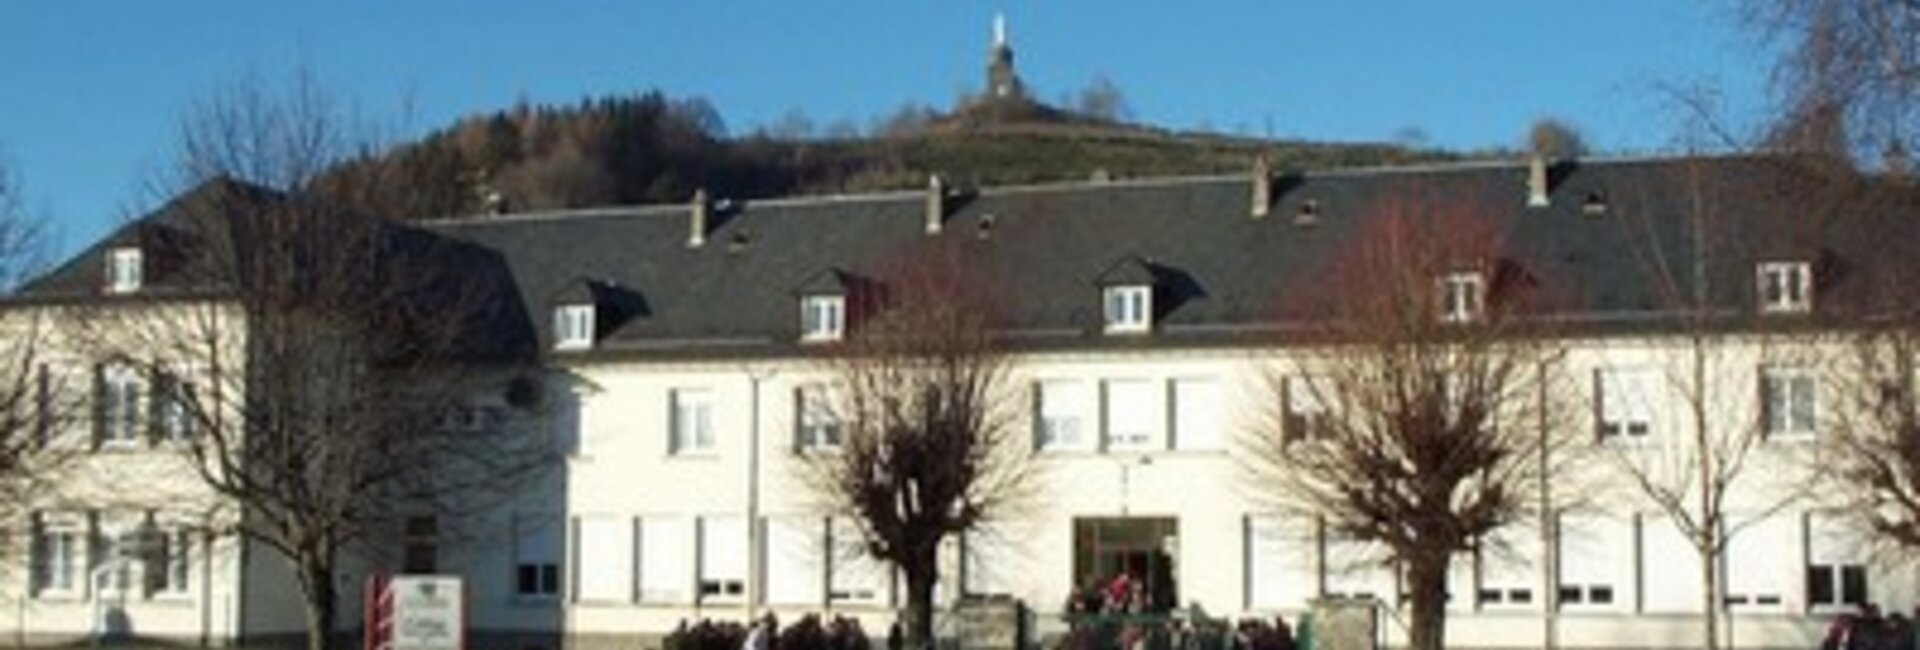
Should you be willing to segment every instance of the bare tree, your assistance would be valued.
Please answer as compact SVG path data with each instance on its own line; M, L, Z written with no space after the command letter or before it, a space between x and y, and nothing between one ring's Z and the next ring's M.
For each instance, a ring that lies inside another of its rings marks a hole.
M1651 349L1645 400L1677 406L1678 417L1643 423L1645 432L1598 430L1599 449L1636 493L1668 522L1697 556L1703 649L1722 646L1721 620L1727 610L1725 573L1730 544L1742 533L1801 500L1805 483L1788 478L1793 467L1767 439L1812 429L1811 385L1804 376L1770 373L1768 367L1799 368L1811 363L1813 350L1779 321L1731 308L1728 296L1752 289L1754 239L1781 234L1759 219L1736 219L1731 211L1786 201L1776 188L1787 186L1775 161L1744 162L1739 159L1688 158L1672 166L1673 172L1641 188L1651 196L1684 197L1678 205L1622 195L1607 210L1620 224L1635 266L1667 328ZM1801 235L1811 236L1820 226L1808 220Z
M1008 515L1027 495L1031 467L1011 419L1007 357L993 333L995 307L989 291L960 255L937 251L924 253L870 281L857 282L849 301L848 335L825 363L830 376L828 410L845 432L837 452L815 456L802 470L805 483L831 511L858 523L868 555L897 569L906 579L907 601L903 618L907 647L924 647L932 641L933 592L940 577L938 557L942 541Z
M337 632L336 577L351 554L379 567L394 568L389 543L405 527L429 527L445 541L465 517L490 506L545 466L550 446L508 421L515 408L485 409L504 418L466 418L477 402L511 384L523 352L489 325L510 320L490 256L438 236L343 208L391 189L317 181L334 164L371 147L304 74L282 95L256 83L243 84L199 107L183 124L179 178L193 187L136 227L148 271L127 305L103 306L88 318L86 343L95 357L128 365L153 380L149 394L161 430L211 492L231 509L220 524L277 551L289 561L307 608L307 647L324 650Z
M55 345L52 326L58 310L21 301L6 307L0 321L0 409L0 521L23 521L28 511L48 500L73 455L67 448L52 443L53 436L67 427L80 404L50 370ZM44 265L46 244L44 219L24 208L19 178L0 164L0 300L18 299L14 291ZM8 542L0 542L0 553L13 554L16 550Z
M1131 118L1131 108L1123 92L1115 82L1104 74L1098 74L1076 94L1072 104L1078 112L1106 121L1123 121Z
M1915 128L1920 117L1920 42L1920 4L1909 0L1744 0L1741 4L1748 22L1785 51L1773 72L1781 93L1780 134L1792 136L1780 142L1868 160L1882 160L1902 166L1920 131Z
M1337 286L1311 292L1297 311L1313 323L1307 345L1288 345L1269 375L1274 409L1251 443L1250 477L1286 511L1321 519L1331 534L1384 546L1392 565L1402 569L1411 606L1411 647L1429 650L1444 646L1447 578L1454 556L1480 549L1492 533L1535 512L1534 491L1553 458L1554 372L1562 348L1526 317L1541 302L1542 288L1497 230L1463 199L1405 191L1383 199L1316 277L1341 279Z

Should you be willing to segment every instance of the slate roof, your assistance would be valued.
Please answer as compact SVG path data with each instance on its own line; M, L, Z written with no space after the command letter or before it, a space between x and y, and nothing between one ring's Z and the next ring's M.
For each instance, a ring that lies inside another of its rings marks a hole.
M1672 315L1657 275L1678 281L1670 290L1691 296L1696 280L1733 320L1755 313L1754 263L1767 260L1815 260L1821 280L1816 306L1839 310L1872 284L1888 241L1913 241L1920 210L1825 203L1812 207L1803 196L1788 200L1792 185L1776 158L1726 157L1585 161L1554 166L1550 207L1527 208L1526 164L1476 163L1284 175L1276 181L1271 213L1257 220L1250 215L1251 181L1244 175L980 189L947 202L949 213L937 235L926 233L924 192L718 203L702 247L688 246L689 208L684 205L621 207L428 222L424 230L473 245L505 268L523 322L499 324L548 343L553 305L593 300L620 320L601 324L601 340L590 350L557 354L672 358L804 354L819 348L799 344L798 296L826 279L878 277L878 270L938 245L956 246L990 280L1009 339L1032 348L1220 345L1272 336L1290 326L1280 307L1300 292L1340 282L1327 276L1329 255L1358 234L1386 199L1466 206L1505 236L1510 261L1566 298L1560 318L1608 331L1657 326ZM1156 286L1156 330L1147 336L1113 337L1101 334L1099 286L1150 277ZM96 248L27 289L25 296L87 284L86 271L102 267ZM1715 233L1698 251L1688 233L1698 219L1713 219ZM1688 272L1652 273L1659 266Z

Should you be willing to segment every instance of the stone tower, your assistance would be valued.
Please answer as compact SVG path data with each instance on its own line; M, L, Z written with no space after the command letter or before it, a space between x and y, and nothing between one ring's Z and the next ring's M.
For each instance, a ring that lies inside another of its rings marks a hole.
M1004 15L996 14L993 26L993 36L987 72L989 97L996 99L1023 97L1023 87L1014 69L1014 55L1008 39Z

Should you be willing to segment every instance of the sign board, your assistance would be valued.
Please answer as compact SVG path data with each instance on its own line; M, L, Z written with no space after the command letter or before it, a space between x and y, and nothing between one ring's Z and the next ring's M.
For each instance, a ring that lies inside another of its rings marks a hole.
M394 576L388 583L390 611L389 647L393 650L462 650L465 638L464 586L461 578L453 576Z

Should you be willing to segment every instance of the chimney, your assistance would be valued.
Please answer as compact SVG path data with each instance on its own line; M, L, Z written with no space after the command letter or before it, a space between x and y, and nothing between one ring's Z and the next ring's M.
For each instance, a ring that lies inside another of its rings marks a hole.
M1549 186L1548 161L1546 155L1542 153L1534 153L1529 157L1528 184L1528 194L1527 203L1528 207L1545 207L1550 204L1549 195Z
M924 226L926 235L938 235L942 230L945 217L946 197L945 180L939 174L930 174L928 180L925 201Z
M699 248L703 246L709 223L710 202L707 192L704 188L697 188L690 202L690 217L688 243L688 248Z
M1256 219L1263 218L1269 214L1274 200L1273 192L1274 186L1272 164L1269 158L1265 155L1259 155L1255 160L1251 175L1251 216Z

